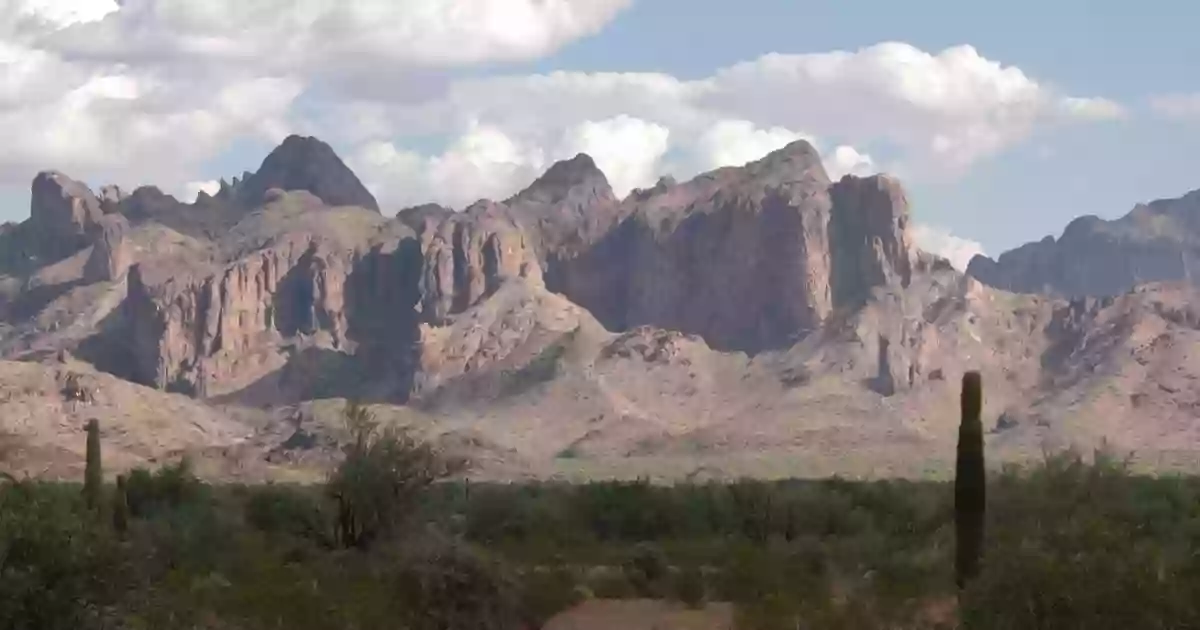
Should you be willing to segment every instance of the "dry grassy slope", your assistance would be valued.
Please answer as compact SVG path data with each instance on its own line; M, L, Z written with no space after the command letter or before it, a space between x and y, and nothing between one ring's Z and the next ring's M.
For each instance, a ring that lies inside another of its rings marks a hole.
M1196 386L1200 370L1200 313L1194 307L1200 294L1193 288L1180 284L1143 286L1132 292L1101 303L1076 301L1079 323L1076 333L1061 335L1070 341L1067 350L1055 354L1062 357L1046 373L1048 393L1033 403L1033 411L1058 434L1076 439L1107 439L1122 450L1134 450L1139 464L1159 470L1194 470L1200 445L1200 427L1195 423L1200 402Z
M1138 451L1135 464L1148 468L1185 468L1200 445L1193 421L1196 395L1187 387L1200 370L1186 350L1198 341L1200 318L1185 311L1190 291L1159 286L1106 303L1084 305L993 290L949 270L922 275L907 289L881 289L863 311L830 322L824 330L787 351L757 355L714 352L699 338L644 327L618 336L598 329L572 305L526 286L521 302L504 295L460 316L451 327L429 333L461 363L495 355L488 345L512 331L512 320L536 322L503 360L446 380L421 400L433 433L478 435L491 449L519 457L521 466L494 475L593 477L779 476L844 474L854 476L943 476L952 468L961 373L970 368L984 371L986 387L985 417L989 428L1006 421L986 438L993 463L1041 458L1044 450L1074 445L1088 450L1106 440L1116 448ZM568 348L550 379L515 390L504 389L505 371L530 362L557 339ZM887 338L886 365L892 386L881 385L880 338ZM565 335L576 321L585 321L586 334ZM501 303L514 309L496 316Z
M239 445L255 435L264 419L246 410L221 410L180 395L172 395L145 388L90 369L88 365L73 361L51 364L0 361L0 432L4 433L5 469L50 478L80 479L85 447L84 424L93 417L100 421L106 471L111 475L134 466L169 462L190 451L196 458L199 472L205 476L228 479L260 479L280 474L258 458L238 460ZM70 400L64 390L70 374L76 374L81 387L91 393L91 401ZM221 462L207 456L215 449L227 451Z

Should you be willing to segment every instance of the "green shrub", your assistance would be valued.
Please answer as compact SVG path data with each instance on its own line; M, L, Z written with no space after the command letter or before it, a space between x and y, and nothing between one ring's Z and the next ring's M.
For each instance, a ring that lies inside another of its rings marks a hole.
M164 466L152 473L144 468L137 468L131 471L126 482L126 495L131 515L137 518L149 518L158 513L177 509L186 504L205 500L207 493L206 486L192 474L190 462L184 457L176 464Z
M317 494L304 488L275 485L270 485L250 490L246 499L245 512L247 523L266 535L286 536L308 540L323 546L329 546L333 544L328 517Z
M665 582L670 570L668 559L660 547L652 543L638 543L624 565L625 574L634 589L640 596L648 598L657 598L665 595Z
M460 543L433 538L412 544L387 558L387 565L378 576L390 589L406 627L415 630L505 630L522 627L520 592L516 581L502 563Z
M27 482L0 486L0 627L54 630L99 627L105 608L116 603L124 588L127 572L123 569L115 542L107 525L94 518L75 488Z

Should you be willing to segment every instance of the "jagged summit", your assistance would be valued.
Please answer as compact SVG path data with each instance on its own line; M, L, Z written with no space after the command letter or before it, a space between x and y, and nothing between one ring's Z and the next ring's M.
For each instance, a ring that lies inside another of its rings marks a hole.
M235 188L234 196L242 203L251 206L259 205L267 191L273 188L285 190L303 190L311 193L331 206L358 206L379 212L379 205L375 198L328 144L314 137L290 135L265 158L257 172L248 175Z
M586 202L598 199L615 198L607 178L588 154L581 153L570 159L556 162L542 175L526 188L509 199L506 203L516 205L524 203L535 204L556 204L571 200Z
M770 153L758 160L747 164L744 168L749 175L760 178L780 178L808 176L818 181L830 183L821 155L809 141L801 139L792 142Z

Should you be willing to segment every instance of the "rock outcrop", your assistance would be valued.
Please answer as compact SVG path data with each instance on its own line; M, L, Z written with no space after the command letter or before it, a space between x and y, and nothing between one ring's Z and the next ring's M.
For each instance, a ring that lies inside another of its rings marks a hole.
M620 202L616 197L606 177L589 155L579 154L573 158L555 163L540 177L529 186L505 202L534 238L539 257L544 262L549 258L559 258L577 253L588 247L610 230L620 216Z
M33 182L31 192L31 213L27 228L41 259L53 261L72 254L86 247L98 228L98 223L104 214L99 200L86 185L57 172L47 171L37 175Z
M986 284L1006 290L1026 293L1041 292L1070 296L1111 296L1121 294L1140 284L1167 281L1183 281L1200 284L1200 274L1194 274L1193 269L1200 269L1200 189L1176 199L1165 199L1139 205L1124 217L1111 221L1085 216L1072 221L1058 240L1051 236L1004 253L996 260L977 255L969 264L968 273Z
M833 209L830 219L828 245L832 264L830 282L833 303L837 306L855 307L866 301L873 287L892 284L907 287L912 280L914 249L908 231L908 202L900 183L894 179L883 175L861 178L847 175L830 189Z
M110 184L101 187L99 195L99 199L101 207L105 214L112 214L120 211L120 204L128 195L117 185Z
M327 143L315 138L291 135L266 157L257 172L246 175L244 179L223 190L227 195L231 193L244 205L251 207L261 205L266 192L274 187L287 191L303 190L309 192L331 206L355 206L379 212L379 205L374 197Z
M290 345L321 347L335 353L352 352L360 341L370 345L386 345L401 354L398 344L416 337L415 309L421 257L411 230L386 221L376 213L357 208L330 209L308 193L280 193L266 207L246 217L207 252L190 252L137 264L129 271L128 294L122 308L122 326L113 334L129 338L127 357L113 363L126 364L132 381L207 396L223 395L253 385L255 381L283 368L291 358ZM380 329L383 321L393 329Z
M665 180L653 189L633 194L614 215L624 218L600 240L577 255L551 258L547 268L548 286L589 309L610 330L622 331L645 324L700 335L715 349L755 352L788 346L817 328L834 309L857 307L873 287L890 283L907 284L912 274L913 251L907 231L907 201L897 181L883 177L861 179L849 177L831 186L815 148L801 140L741 168L723 168L678 185Z
M504 205L481 201L460 214L443 221L425 247L425 264L421 287L423 315L429 322L444 323L449 316L463 312L496 292L504 281L519 277L540 284L543 274L528 235Z
M132 263L134 255L128 237L130 226L125 217L119 214L106 215L98 221L98 227L93 241L92 250L85 264L83 273L84 281L88 283L113 281L122 278Z

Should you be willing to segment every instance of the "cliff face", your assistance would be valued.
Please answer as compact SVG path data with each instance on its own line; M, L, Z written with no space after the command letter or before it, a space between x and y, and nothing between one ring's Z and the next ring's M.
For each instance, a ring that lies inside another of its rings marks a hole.
M611 331L649 325L701 335L715 349L755 352L789 345L818 327L834 309L860 305L872 287L894 282L906 284L911 277L913 252L907 230L907 201L897 182L886 178L846 178L834 185L829 182L816 151L802 140L742 168L719 169L678 186L668 182L631 196L617 215L626 217L592 247L577 255L551 258L548 271L549 286L587 308Z
M913 251L907 232L907 201L898 183L886 177L829 181L816 151L806 142L795 143L744 167L719 169L679 185L669 178L618 201L603 173L586 154L557 163L524 190L502 203L482 201L458 213L432 205L407 209L388 221L329 147L316 139L291 137L268 156L260 170L191 205L147 186L129 195L111 189L103 195L111 212L84 187L56 174L41 176L36 231L59 236L72 247L93 244L82 275L85 283L128 278L125 301L115 321L106 324L101 364L138 382L213 398L249 389L272 374L283 373L305 353L331 352L370 370L392 373L399 390L425 365L458 365L432 356L430 348L492 348L463 361L462 370L475 369L540 339L546 326L578 304L611 332L651 326L700 336L714 350L755 353L788 347L821 327L833 313L860 308L876 287L907 287L913 275ZM460 320L492 311L482 306L513 282L521 288L506 292L508 308L492 341L456 339L474 334ZM157 251L132 244L130 233L160 224L194 245ZM548 299L547 289L567 300Z
M971 261L967 272L990 286L1017 292L1044 292L1074 297L1119 295L1140 284L1168 281L1200 282L1192 270L1200 268L1200 191L1194 191L1176 199L1165 199L1139 205L1124 217L1108 222L1093 216L1080 217L1069 224L1059 239L1051 236L1004 253L996 261L979 255Z
M505 206L488 202L480 202L458 215L447 218L436 229L424 247L424 271L420 289L424 316L430 322L445 323L449 316L465 311L496 292L504 281L520 277L541 284L541 268L527 234Z
M34 180L31 191L31 215L25 227L39 258L46 262L52 262L72 254L86 247L97 230L99 221L104 215L99 199L83 184L56 172L42 172Z
M132 343L133 380L163 388L173 388L200 395L219 394L221 388L210 385L230 375L222 373L222 358L234 358L289 335L326 331L336 340L342 339L346 328L344 313L344 261L325 252L313 241L296 240L265 250L209 273L174 277L159 282L147 277L140 264L131 270L125 309Z
M392 350L402 364L405 347L415 338L417 289L422 254L411 230L358 207L332 211L306 193L280 193L270 203L241 222L203 258L194 254L142 261L130 270L127 296L122 309L120 326L108 334L130 339L128 356L112 362L128 364L128 377L141 383L207 396L225 395L252 386L259 380L286 366L300 352L321 350L352 354L365 344L364 357L380 346Z
M93 244L83 272L85 282L89 283L119 280L127 271L133 260L132 247L128 238L130 226L126 218L118 214L103 216L98 222Z

